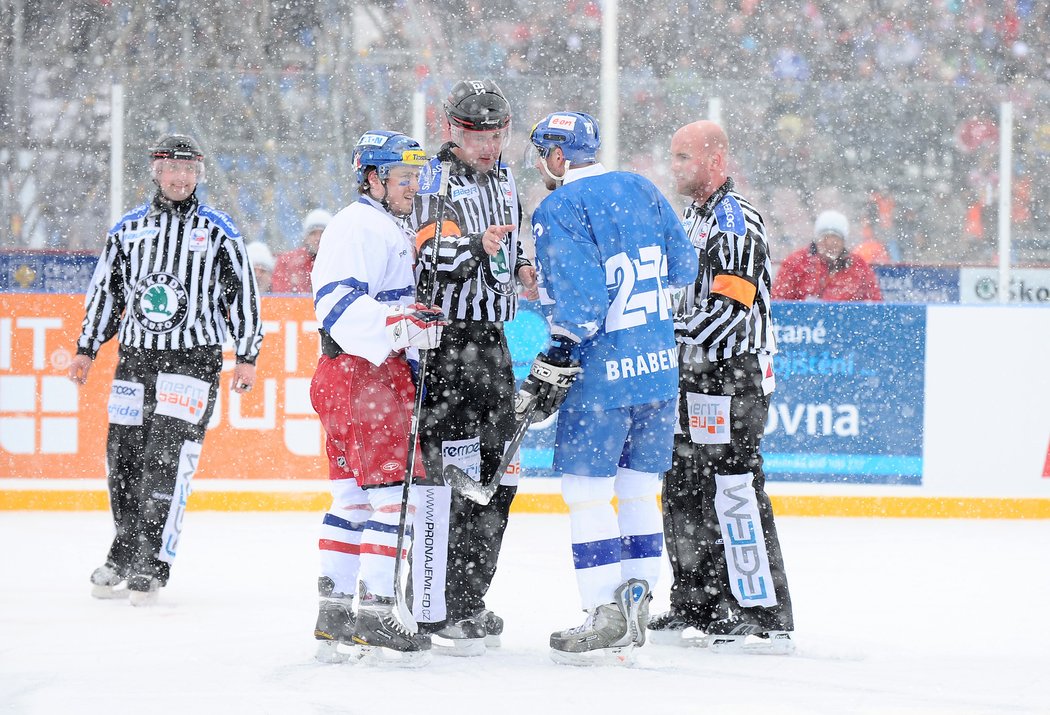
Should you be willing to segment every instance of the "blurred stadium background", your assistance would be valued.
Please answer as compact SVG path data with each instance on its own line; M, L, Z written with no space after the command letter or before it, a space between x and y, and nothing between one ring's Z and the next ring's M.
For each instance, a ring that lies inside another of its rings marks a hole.
M368 128L412 129L412 95L425 97L426 149L438 148L440 103L451 84L464 77L491 76L504 87L516 116L510 159L524 181L527 209L543 195L519 163L530 126L549 111L566 108L598 114L601 2L582 0L409 0L349 4L335 0L221 0L209 4L177 0L1 0L0 19L0 248L98 251L110 222L111 87L122 86L124 107L123 207L130 207L150 193L144 148L165 130L194 134L208 152L205 198L233 215L247 237L263 240L277 253L298 244L301 217L316 205L335 211L353 199L349 155L356 138ZM666 169L669 138L679 125L705 116L714 97L733 144L734 174L767 217L775 260L810 240L813 216L823 208L842 207L854 223L854 240L871 235L894 247L902 262L937 265L992 265L996 255L999 107L1005 100L1014 103L1013 231L1015 265L1050 265L1050 55L1050 4L1027 0L847 0L619 1L619 167L640 171L670 191Z

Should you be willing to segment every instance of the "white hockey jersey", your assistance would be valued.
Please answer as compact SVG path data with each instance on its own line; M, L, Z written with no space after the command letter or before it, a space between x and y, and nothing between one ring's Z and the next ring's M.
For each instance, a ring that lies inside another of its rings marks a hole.
M346 353L363 357L378 366L387 359L393 348L385 328L390 305L407 304L414 302L415 286L413 269L414 248L412 239L401 225L377 201L363 197L336 214L323 232L311 275L316 316L322 327Z

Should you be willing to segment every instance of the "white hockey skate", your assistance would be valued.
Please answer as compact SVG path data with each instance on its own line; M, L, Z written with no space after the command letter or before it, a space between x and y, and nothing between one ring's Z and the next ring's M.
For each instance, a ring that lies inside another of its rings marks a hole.
M765 629L757 625L740 621L739 619L728 618L715 621L711 624L706 641L706 645L712 653L735 654L789 655L796 650L791 631Z
M129 600L131 605L137 607L149 607L155 605L158 600L161 584L157 578L149 575L136 574L128 578L128 582Z
M126 582L126 577L112 564L108 562L94 570L90 578L92 586L91 596L98 599L118 599L127 598L129 594Z
M632 579L619 587L614 594L615 603L601 605L589 612L588 617L582 625L553 633L550 640L552 660L556 663L577 666L604 665L630 665L633 661L633 650L645 644L649 602L651 595L646 581Z
M466 618L449 622L441 628L430 632L431 637L435 652L456 657L476 657L486 654L487 633L486 626L476 618Z

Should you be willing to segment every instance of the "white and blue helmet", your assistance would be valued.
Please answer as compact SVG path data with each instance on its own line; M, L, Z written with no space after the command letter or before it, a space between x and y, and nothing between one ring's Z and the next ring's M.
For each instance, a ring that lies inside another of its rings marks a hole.
M402 133L383 130L371 130L361 135L352 152L352 161L358 184L364 184L368 170L374 168L381 180L385 180L391 168L398 166L422 167L426 162L426 156L418 142Z
M530 135L530 142L535 146L541 157L546 157L555 146L561 148L567 161L571 164L584 164L596 161L596 153L600 146L600 138L598 122L589 114L573 112L556 112L549 115L535 125Z

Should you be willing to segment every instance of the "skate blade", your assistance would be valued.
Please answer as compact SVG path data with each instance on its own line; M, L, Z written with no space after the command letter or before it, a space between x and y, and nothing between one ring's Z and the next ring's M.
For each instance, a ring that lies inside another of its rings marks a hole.
M322 640L318 642L318 647L314 657L317 662L331 664L345 663L351 659L351 654L339 651L339 645L338 641Z
M159 590L145 592L139 591L129 591L129 601L132 606L137 607L150 607L157 604L159 597Z
M785 637L772 634L771 638L764 639L752 636L708 636L706 645L712 653L723 654L778 655L789 655L795 652L795 643L789 636Z
M487 635L484 639L484 645L488 648L500 648L502 644L500 635L493 634Z
M355 645L353 660L359 665L390 668L419 668L430 664L432 660L431 651L420 651L404 652L376 646Z
M127 598L129 595L129 591L126 587L120 587L92 585L91 597L104 600L111 600Z
M654 645L679 647L688 648L700 648L707 647L707 635L696 629L689 628L682 631L647 631L648 641Z
M631 666L634 662L634 651L635 647L633 643L625 646L606 648L577 653L573 652L560 651L552 648L550 652L551 659L557 664L579 667L609 666Z
M435 634L431 634L431 642L434 651L443 655L455 657L474 657L483 656L486 652L486 641L488 637L473 639L452 639L444 638Z

